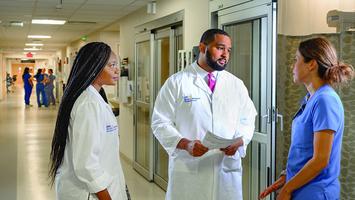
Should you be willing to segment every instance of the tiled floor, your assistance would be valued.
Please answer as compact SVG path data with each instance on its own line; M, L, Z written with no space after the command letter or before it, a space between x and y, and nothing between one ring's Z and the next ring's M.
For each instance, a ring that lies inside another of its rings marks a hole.
M45 108L38 108L35 104L35 93L32 94L31 101L34 106L30 108L25 108L23 101L23 92L21 87L19 86L16 91L7 95L0 103L0 195L0 199L9 200L48 200L55 199L54 191L49 184L48 173L50 145L55 122L57 109L55 107ZM133 200L162 200L165 196L165 192L153 183L149 183L133 170L131 166L126 162L122 160L124 170L127 184L130 190L131 196Z

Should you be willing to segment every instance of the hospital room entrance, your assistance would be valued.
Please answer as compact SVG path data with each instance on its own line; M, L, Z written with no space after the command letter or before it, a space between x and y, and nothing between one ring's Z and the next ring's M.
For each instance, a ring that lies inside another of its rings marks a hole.
M242 80L246 86L257 110L258 114L256 117L255 130L253 138L248 147L246 156L243 160L243 196L245 200L251 200L258 199L258 194L271 182L274 175L274 168L274 155L272 147L273 135L273 127L275 124L273 116L274 110L273 77L272 56L272 4L264 4L256 5L252 2L249 6L244 4L216 11L212 16L215 16L218 27L223 29L232 37L232 47L231 58L226 70L232 73Z
M168 17L160 21L149 24L145 24L138 28L146 30L151 28L151 30L136 34L135 55L136 59L135 70L135 81L134 114L135 123L134 126L135 130L134 153L134 161L133 166L135 170L148 180L154 182L166 190L168 178L168 156L165 150L153 136L150 126L151 122L151 115L153 108L156 95L168 77L176 72L178 50L182 48L182 23L177 22L160 28L162 24L171 22ZM182 19L180 13L174 19ZM153 27L158 25L158 29Z

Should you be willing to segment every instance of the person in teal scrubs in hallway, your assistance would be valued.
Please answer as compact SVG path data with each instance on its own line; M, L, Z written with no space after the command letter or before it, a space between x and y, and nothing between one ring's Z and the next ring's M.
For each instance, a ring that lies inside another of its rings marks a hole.
M261 193L260 199L266 197L268 193L280 189L277 200L305 200L309 199L316 200L335 200L340 199L340 185L339 181L340 169L342 140L344 128L344 110L341 100L333 87L340 87L347 84L354 76L354 70L352 66L343 63L338 60L335 49L329 41L323 38L314 38L301 42L297 51L293 68L293 76L294 82L305 86L308 92L302 101L300 108L294 116L292 124L291 143L285 173L276 182Z

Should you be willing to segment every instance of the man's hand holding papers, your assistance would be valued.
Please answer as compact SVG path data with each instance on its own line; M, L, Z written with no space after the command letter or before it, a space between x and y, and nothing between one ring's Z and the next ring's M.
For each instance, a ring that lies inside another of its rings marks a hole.
M225 153L225 155L231 156L235 154L239 147L243 145L243 141L241 137L236 138L232 139L226 139L216 135L208 131L202 142L202 144L211 150L212 149L219 149Z

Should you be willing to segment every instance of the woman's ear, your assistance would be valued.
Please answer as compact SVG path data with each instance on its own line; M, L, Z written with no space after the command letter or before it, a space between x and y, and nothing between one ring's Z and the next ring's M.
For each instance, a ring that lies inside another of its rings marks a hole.
M314 70L318 71L318 64L316 60L314 59L312 59L309 63L309 70L312 71Z

